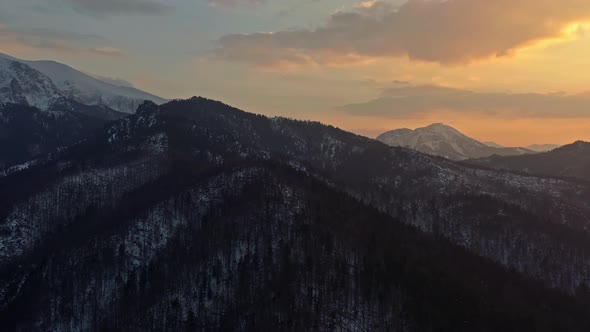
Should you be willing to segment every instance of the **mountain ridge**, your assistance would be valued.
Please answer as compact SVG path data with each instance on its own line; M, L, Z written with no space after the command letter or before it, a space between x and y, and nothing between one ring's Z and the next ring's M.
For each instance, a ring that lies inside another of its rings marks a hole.
M493 156L485 158L466 160L466 163L497 169L512 171L541 176L566 177L575 178L590 181L590 142L582 141L576 141L576 142L556 148L547 152L532 155L522 156L509 156L503 157L497 156Z
M0 151L0 171L10 168L21 163L32 162L32 159L41 158L46 154L54 152L61 148L65 148L91 135L93 131L111 121L122 118L126 115L104 106L88 106L62 97L53 100L49 107L43 111L36 107L11 103L0 103L0 146L4 147Z
M264 117L201 97L158 105L145 101L137 112L99 129L94 135L23 171L0 178L0 287L5 297L0 298L1 325L23 331L36 327L47 330L140 330L249 329L273 330L398 329L429 331L441 327L461 331L496 329L521 331L540 326L555 330L588 328L588 309L576 292L583 284L589 258L588 226L590 187L570 181L548 180L472 168L404 148L395 147L315 122ZM565 199L567 192L577 193Z
M46 75L21 62L0 57L0 99L3 102L14 103L37 107L41 109L46 109L50 107L54 100L63 97L63 93L59 90L52 80Z
M172 155L222 165L237 160L277 160L329 183L365 202L427 232L439 232L455 243L460 243L480 255L494 259L557 288L571 290L577 288L582 270L569 271L572 267L565 261L546 253L539 241L558 241L558 234L570 234L569 246L580 243L572 238L587 233L586 224L590 222L590 209L585 198L590 198L590 189L582 183L560 180L547 179L468 167L440 158L433 158L410 149L389 147L383 143L314 122L272 118L245 112L222 103L201 98L194 98L184 101L173 101L160 106L145 102L135 115L120 120L82 143L64 151L53 158L67 164L82 159L84 165L96 165L118 163L119 153L130 151L147 157ZM453 201L463 202L465 194L476 203L483 199L492 211L489 217L494 224L508 234L520 234L535 253L512 247L511 259L506 261L497 253L505 250L501 233L486 233L487 226L475 224L466 207L454 207ZM548 256L553 263L564 270L545 270L537 265ZM494 218L505 218L509 206L515 222L507 223ZM568 269L569 279L557 276ZM3 198L7 203L16 198L12 195ZM474 241L464 239L465 233L478 240ZM548 230L553 227L565 227L562 231ZM540 224L532 220L547 220ZM573 197L567 192L578 192ZM493 211L494 207L505 212Z
M548 152L552 150L556 149L564 145L552 144L533 144L526 147L527 148L534 151L539 152Z
M126 113L133 113L144 100L150 100L161 104L167 100L131 87L116 85L106 82L77 70L67 65L54 61L46 60L34 61L17 59L11 56L0 53L0 61L13 64L18 63L22 68L26 68L29 76L19 75L5 66L0 68L0 89L8 90L10 86L10 78L16 78L21 85L40 85L44 84L50 87L54 94L44 93L45 100L27 104L44 109L48 108L52 99L62 96L91 106L103 105L118 111ZM1 77L6 77L3 84ZM42 82L37 77L43 78Z

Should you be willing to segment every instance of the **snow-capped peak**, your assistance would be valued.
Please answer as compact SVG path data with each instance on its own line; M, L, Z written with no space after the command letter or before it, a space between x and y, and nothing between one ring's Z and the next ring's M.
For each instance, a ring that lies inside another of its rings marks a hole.
M460 137L469 139L471 139L466 136L454 128L443 123L435 123L423 128L418 128L414 131L419 132L424 132L434 133L436 134L443 135L450 138L455 137Z
M118 111L132 114L143 101L148 100L161 104L167 100L131 87L111 84L81 72L69 66L53 61L35 61L21 60L0 53L0 98L5 101L22 103L26 100L28 105L46 109L54 95L63 96L87 105L103 105ZM14 79L22 86L29 86L30 88L23 91L11 86ZM43 84L46 88L32 88ZM14 70L11 66L20 68L18 72Z
M37 107L41 109L48 109L53 102L64 95L48 76L40 72L21 62L13 60L9 57L0 56L0 101Z
M393 146L399 146L411 148L427 154L435 155L456 160L463 160L473 158L478 158L495 154L504 155L515 155L532 152L525 149L501 148L491 147L467 136L452 127L442 123L435 123L428 126L413 130L409 129L399 129L384 133L376 138L384 143Z

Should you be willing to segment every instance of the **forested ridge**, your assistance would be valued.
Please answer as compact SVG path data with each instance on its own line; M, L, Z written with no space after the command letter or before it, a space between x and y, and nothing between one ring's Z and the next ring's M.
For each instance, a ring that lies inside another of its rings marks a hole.
M0 177L0 324L8 330L97 331L259 330L524 331L582 331L590 329L590 293L588 289L588 219L590 191L586 183L560 179L540 178L468 167L403 149L395 148L321 124L252 115L213 101L196 98L158 106L146 102L135 114L97 131L94 135L19 172Z
M109 122L123 117L123 114L102 106L88 106L67 99L62 98L55 101L48 110L42 111L35 107L18 104L6 103L0 103L0 147L0 173L11 167L34 159L81 141L94 131L100 128ZM21 165L21 169L27 165Z

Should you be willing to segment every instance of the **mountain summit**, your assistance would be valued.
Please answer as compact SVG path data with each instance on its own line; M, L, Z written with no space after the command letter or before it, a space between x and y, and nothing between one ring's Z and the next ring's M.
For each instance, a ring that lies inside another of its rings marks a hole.
M122 86L109 83L86 74L64 64L52 61L31 61L18 59L0 53L0 100L30 106L34 106L44 110L50 107L55 100L61 97L65 97L80 103L91 106L106 106L117 111L132 114L145 99L160 104L167 100L128 86Z
M38 71L23 63L11 59L0 56L0 102L5 103L12 103L37 107L41 109L47 109L53 101L63 96L62 93L48 76Z
M523 148L505 148L493 147L466 136L454 128L442 123L435 123L425 127L413 130L404 128L394 130L381 134L376 139L391 146L397 146L406 147L431 155L441 156L453 160L464 160L474 158L480 158L495 155L500 155L504 156L528 154L534 153L533 151Z

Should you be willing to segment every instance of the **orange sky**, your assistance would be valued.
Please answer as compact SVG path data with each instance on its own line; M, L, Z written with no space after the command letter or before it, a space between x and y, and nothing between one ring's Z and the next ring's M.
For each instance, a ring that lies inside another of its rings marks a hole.
M339 112L328 111L329 107L369 101L379 97L382 90L392 86L391 82L402 81L411 86L431 85L498 94L498 100L506 93L526 93L575 95L590 91L590 40L588 25L580 22L567 24L561 33L546 39L538 39L515 50L507 56L477 60L469 63L449 65L394 57L376 57L358 63L311 64L264 69L253 74L251 68L244 69L244 75L248 76L250 89L245 99L236 90L235 104L246 101L244 105L262 113L284 115L326 122L373 138L383 131L403 127L413 128L425 126L434 122L443 122L456 128L468 135L483 141L492 141L508 146L521 146L539 143L567 144L577 140L590 140L590 99L587 110L579 108L576 116L569 115L570 105L565 101L562 108L557 104L553 113L535 117L535 105L530 105L526 117L518 113L486 114L487 104L472 112L434 109L425 114L407 114L401 117L352 115ZM234 91L225 91L219 95L233 95ZM329 99L332 104L316 101L319 99Z
M580 139L590 141L590 120L579 121L566 119L514 119L510 120L490 118L469 118L458 115L444 114L438 114L434 113L423 118L402 120L394 119L386 120L378 118L350 117L343 118L333 117L320 118L319 121L326 122L330 121L342 128L349 128L358 133L373 138L391 128L408 128L413 129L426 126L430 124L442 121L446 124L452 126L466 135L483 142L494 142L506 146L527 146L533 144L568 144Z
M197 95L218 99L248 111L295 118L317 120L372 137L384 131L402 127L417 128L436 122L446 123L477 139L513 146L540 143L565 144L579 139L590 141L590 4L588 0L427 0L317 1L283 16L275 15L289 8L295 0L243 2L229 8L209 8L206 2L178 1L150 12L131 11L124 15L114 7L81 5L70 10L50 8L40 0L30 0L45 8L36 12L15 0L6 0L15 3L0 14L0 51L20 58L58 60L87 72L126 80L147 91L169 98L184 98ZM18 5L26 16L18 17ZM8 9L15 9L12 21Z

